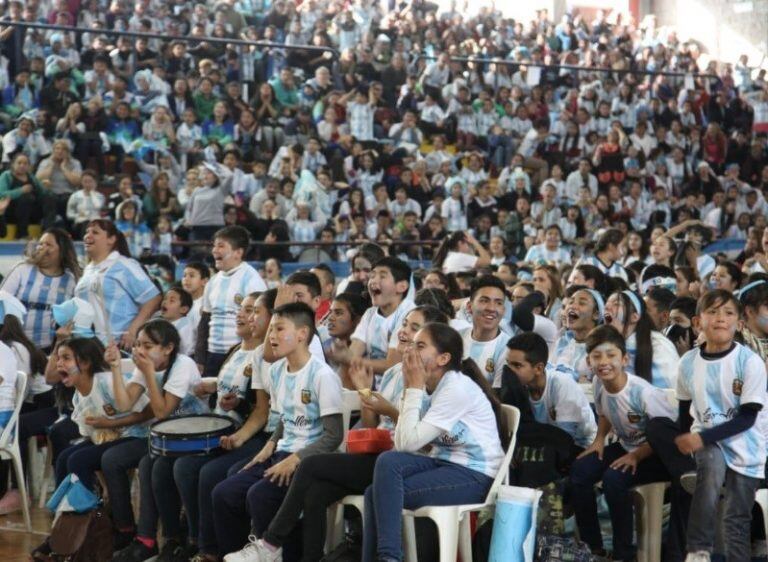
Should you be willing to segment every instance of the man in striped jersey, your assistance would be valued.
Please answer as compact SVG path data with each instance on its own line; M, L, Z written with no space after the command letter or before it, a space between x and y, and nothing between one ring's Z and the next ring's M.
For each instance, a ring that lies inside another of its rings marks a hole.
M217 272L206 285L203 297L200 323L198 327L196 351L196 360L205 376L216 376L230 348L239 342L236 330L236 316L243 299L250 293L267 289L266 285L257 271L242 260L250 244L250 238L247 230L239 226L228 226L215 233L212 252Z

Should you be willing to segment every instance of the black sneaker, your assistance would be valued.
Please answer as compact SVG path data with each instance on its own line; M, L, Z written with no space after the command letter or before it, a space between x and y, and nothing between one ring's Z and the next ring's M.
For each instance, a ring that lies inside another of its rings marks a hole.
M128 546L117 552L113 555L112 562L143 562L149 558L158 554L158 550L156 546L151 549L138 540L133 540Z
M135 535L135 531L129 531L125 532L119 531L115 531L113 537L113 554L125 548L131 544Z
M175 562L182 559L180 557L182 549L180 542L175 539L166 539L155 562Z

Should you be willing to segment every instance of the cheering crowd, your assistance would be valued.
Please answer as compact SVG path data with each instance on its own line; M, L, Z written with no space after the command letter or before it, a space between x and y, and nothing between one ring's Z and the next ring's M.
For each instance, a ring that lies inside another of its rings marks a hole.
M649 17L640 24L621 14L598 14L592 22L572 13L553 23L543 10L531 22L515 22L489 8L440 10L431 3L236 1L6 1L0 25L1 228L6 239L36 240L0 286L0 426L9 423L17 370L30 376L18 429L23 450L32 436L45 436L51 445L57 485L72 476L108 500L116 562L320 560L324 555L327 508L348 495L365 496L358 560L402 561L401 511L427 505L482 504L502 464L508 439L500 424L502 403L519 408L518 448L526 438L559 458L552 466L530 467L531 457L515 455L513 482L535 488L555 483L592 555L631 562L637 556L631 488L649 482L670 482L671 521L664 540L664 561L707 561L716 549L730 562L768 554L760 513L752 516L755 494L766 476L768 327L768 79L745 55L734 64L716 61ZM180 457L153 454L146 443L152 422L211 413L228 417L236 429L214 452ZM344 389L358 391L361 407L352 424L389 431L394 447L379 454L344 453ZM7 462L0 462L0 513L18 512L23 502ZM88 28L87 33L9 25L18 20ZM714 543L721 488L724 544ZM599 516L610 517L610 554L604 546ZM475 556L492 540L481 525L475 538ZM36 562L51 559L48 539L31 554ZM140 493L134 506L129 487L136 468ZM608 513L599 510L594 486L600 482ZM255 45L226 44L227 38L266 42Z

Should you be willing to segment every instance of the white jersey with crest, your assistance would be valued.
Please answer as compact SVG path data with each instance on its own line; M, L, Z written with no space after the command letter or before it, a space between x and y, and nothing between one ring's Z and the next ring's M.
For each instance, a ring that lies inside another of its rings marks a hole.
M646 441L645 430L648 420L655 417L666 417L676 421L678 412L669 402L664 391L655 387L643 379L631 374L627 374L627 381L624 387L618 392L613 394L607 391L598 377L594 378L593 383L595 408L598 416L603 415L607 417L619 441L626 451L632 452Z
M319 439L323 432L322 417L342 413L343 398L340 378L326 364L310 354L310 359L299 371L292 373L288 370L287 359L283 358L272 364L269 375L271 382L271 407L276 410L283 425L283 434L277 445L277 451L292 453L298 452Z
M247 391L251 384L251 378L253 374L253 367L251 361L251 357L255 350L245 350L239 348L230 354L226 361L222 366L217 377L217 392L219 400L225 394L234 394L243 401L246 397ZM239 424L243 422L242 416L234 410L227 411L223 410L217 402L214 413L229 416Z
M582 377L589 381L593 379L593 374L587 363L586 343L576 341L572 331L565 331L561 337L557 341L552 362L558 370L571 373L575 381L579 381Z
M494 478L505 455L498 434L495 416L491 404L479 386L464 374L456 371L450 371L444 374L430 398L430 405L421 420L444 431L428 445L427 454L431 457L463 466Z
M700 347L690 350L681 358L677 383L677 398L682 401L691 400L690 413L693 419L691 430L697 432L723 424L736 416L741 405L751 403L763 406L754 425L747 430L727 439L717 442L717 446L722 450L728 467L738 473L753 478L763 478L766 459L766 442L768 415L765 410L766 400L766 366L758 355L745 346L735 342L733 349L724 355L709 359L702 355Z
M138 399L129 412L119 413L117 407L114 395L113 376L111 372L94 373L92 390L86 397L77 392L73 396L73 412L71 418L77 425L81 435L85 437L90 437L95 433L95 428L85 423L86 417L102 417L113 419L124 417L133 413L142 412L149 403L149 399L146 393L140 395ZM121 437L146 437L148 433L148 422L136 424L117 429L121 433Z
M386 317L381 314L378 307L371 307L366 310L356 328L351 339L363 342L366 347L365 356L370 359L382 359L386 358L389 348L397 348L397 333L402 324L405 317L415 306L412 300L404 299L398 306L393 313Z
M472 336L472 332L473 328L470 327L460 332L463 342L463 359L470 358L475 362L490 384L495 388L500 388L506 355L506 345L510 338L510 335L501 330L495 338L489 341L484 342L476 341Z
M272 384L270 375L270 371L272 364L264 359L264 344L260 344L254 351L251 356L252 373L251 380L251 388L255 390L264 390L271 398L272 392ZM276 429L279 419L279 414L274 403L270 398L270 405L269 416L264 431L271 433Z
M562 429L572 436L576 445L587 448L593 441L597 432L597 424L588 399L582 389L569 373L556 370L553 365L548 365L545 371L546 383L543 393L537 401L529 397L534 417L537 422L556 426Z

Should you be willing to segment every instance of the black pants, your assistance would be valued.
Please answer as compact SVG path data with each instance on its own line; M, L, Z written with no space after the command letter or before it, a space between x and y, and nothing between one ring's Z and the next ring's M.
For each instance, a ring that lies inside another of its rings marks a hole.
M34 221L40 221L43 231L55 222L56 212L56 200L51 194L25 193L10 202L6 215L2 220L2 231L5 231L6 220L17 223L17 238L28 237L28 225Z
M281 506L264 535L264 539L271 544L281 545L287 542L294 528L303 514L303 551L302 562L314 562L322 558L325 536L327 507L349 495L361 495L372 482L377 455L347 454L330 453L312 456L303 460L295 473L287 494Z
M682 455L673 441L681 432L677 423L668 418L652 418L646 426L646 439L667 470L671 478L670 498L671 502L670 525L665 545L663 558L665 562L680 562L686 558L686 531L692 497L680 485L680 475L696 470L696 463L691 455Z

